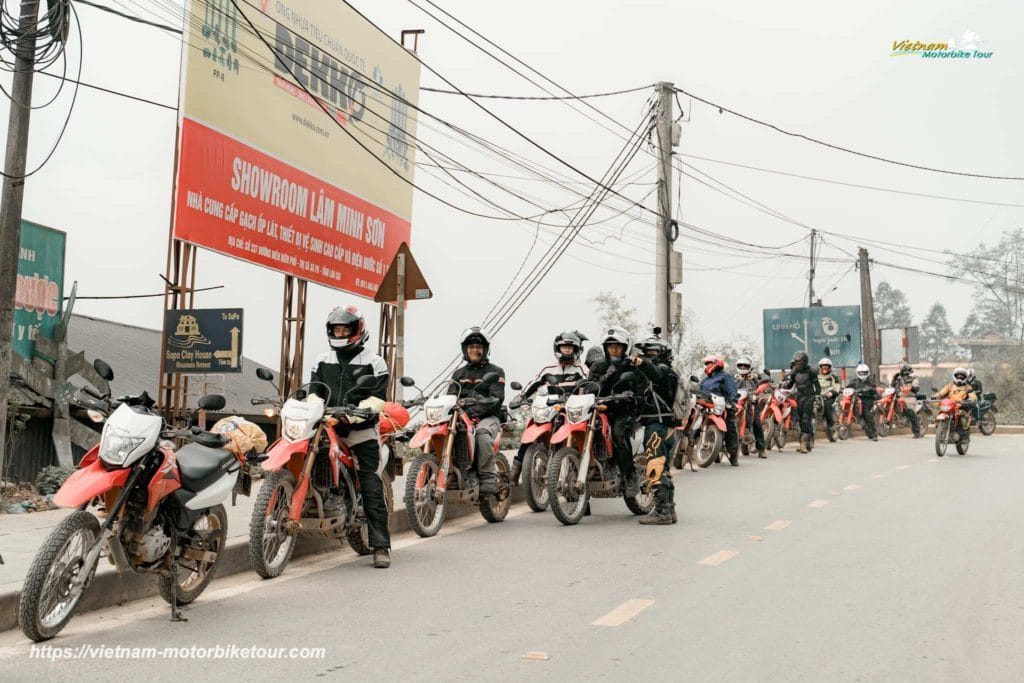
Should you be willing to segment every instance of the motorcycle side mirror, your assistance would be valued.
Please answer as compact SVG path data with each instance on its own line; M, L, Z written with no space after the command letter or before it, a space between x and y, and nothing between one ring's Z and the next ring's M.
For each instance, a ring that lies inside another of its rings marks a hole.
M495 372L489 372L482 377L482 383L490 384L496 382L500 379L500 375Z
M516 381L514 381L510 383L510 387L514 390L518 391L522 389L523 388L521 384Z
M112 368L104 361L98 358L94 360L93 366L98 375L103 379L108 382L112 381L114 378L114 374Z
M415 382L413 378L409 376L402 376L400 380L401 385L405 387L411 387L415 386Z
M690 379L690 381L694 383L698 383L700 382L699 378L694 375L691 375L689 379Z
M267 368L259 367L256 370L256 376L261 380L271 382L273 381L273 372Z
M208 394L199 399L198 405L201 409L209 411L218 411L223 409L226 405L226 400L223 395L213 394Z
M295 399L301 401L305 399L309 394L305 389L298 389L294 395Z

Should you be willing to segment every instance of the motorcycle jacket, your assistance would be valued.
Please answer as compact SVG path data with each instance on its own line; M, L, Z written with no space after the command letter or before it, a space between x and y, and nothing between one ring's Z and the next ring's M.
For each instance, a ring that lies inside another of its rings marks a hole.
M751 374L745 376L737 375L734 376L734 381L738 390L746 390L751 394L753 394L761 383L759 379Z
M523 400L528 399L542 387L547 386L547 394L565 394L570 391L576 383L588 376L587 370L577 362L567 366L557 363L542 369L533 380L529 382L523 390L522 395Z
M950 398L956 401L972 401L977 398L975 392L970 384L958 385L951 382L946 385L938 394L938 398Z
M847 383L847 388L853 388L857 396L863 399L867 399L874 401L877 397L877 387L870 376L866 379L862 380L856 376Z
M655 364L645 358L637 369L640 375L647 379L648 383L640 396L639 407L641 420L645 423L660 422L672 427L675 423L673 415L673 406L678 386L678 377L671 367L665 364Z
M638 397L647 383L646 378L641 378L637 370L629 360L624 358L620 364L612 364L606 357L594 363L590 369L589 378L597 382L600 388L599 395L604 396L631 391ZM629 413L636 414L637 408L637 401L618 401L608 405L608 415L617 415ZM627 372L635 374L632 383L620 383L621 377Z
M891 386L897 389L902 389L903 387L910 386L912 391L914 394L918 393L920 387L918 378L913 375L907 375L900 373L896 373L891 380Z
M982 389L982 382L976 377L968 383L973 389L976 395L980 398L983 392Z
M492 416L503 419L504 415L505 381L505 374L503 369L489 362L469 363L456 369L451 378L458 383L459 387L449 386L448 394L456 394L463 398L489 398L496 399L490 404L482 404L468 407L466 412L470 417L480 419ZM492 372L498 374L500 379L486 387L484 392L478 392L484 376Z
M381 357L362 347L355 348L349 347L327 351L318 357L312 373L312 382L321 382L331 390L329 398L324 395L323 387L313 385L310 391L326 399L329 407L358 403L367 398L374 397L385 400L388 383L389 371L385 362ZM357 380L368 373L376 377L375 384L365 387L356 387Z
M707 393L722 396L728 405L734 406L738 399L738 395L737 386L732 375L721 370L717 370L702 381L700 385L700 391Z
M820 388L820 391L823 396L828 396L830 393L834 396L839 394L842 387L841 381L833 372L826 375L822 375L819 373L817 377Z
M782 387L788 389L794 389L798 398L804 398L821 395L821 387L818 380L818 371L807 366L799 369L794 368L787 379L782 382Z

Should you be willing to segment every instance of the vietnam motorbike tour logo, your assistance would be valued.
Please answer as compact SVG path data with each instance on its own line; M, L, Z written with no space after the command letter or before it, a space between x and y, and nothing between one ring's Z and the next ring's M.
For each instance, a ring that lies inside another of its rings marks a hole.
M918 56L925 59L990 59L994 53L989 47L988 41L982 41L974 31L965 31L960 38L934 42L926 42L915 40L899 40L893 42L890 56Z

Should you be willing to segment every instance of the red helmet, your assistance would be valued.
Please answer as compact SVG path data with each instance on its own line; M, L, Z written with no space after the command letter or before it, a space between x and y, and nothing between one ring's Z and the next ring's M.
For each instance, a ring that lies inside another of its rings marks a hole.
M709 376L717 370L724 369L725 365L724 357L716 354L711 354L704 357L703 361L704 367L704 372L706 376Z

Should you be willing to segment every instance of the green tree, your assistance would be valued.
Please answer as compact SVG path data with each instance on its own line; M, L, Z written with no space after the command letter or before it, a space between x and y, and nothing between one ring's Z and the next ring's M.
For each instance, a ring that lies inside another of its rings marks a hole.
M969 339L978 337L986 331L976 311L972 311L966 319L959 332L959 337L963 339Z
M941 303L936 302L930 309L925 319L920 325L919 333L921 358L931 363L933 367L939 362L959 355L959 348L952 342L953 330L948 320L946 309Z
M627 330L634 340L638 340L641 329L637 316L636 307L627 307L625 303L625 297L606 291L602 291L591 299L597 306L598 319L601 327L601 337L608 327L619 326ZM595 343L600 343L600 338L591 341Z
M994 331L1024 342L1024 228L1003 231L998 243L990 247L982 244L966 255L958 255L951 258L950 266L954 273L977 283L975 287L976 304L972 313L976 318L979 331Z
M891 286L887 281L879 281L874 294L874 306L876 325L877 329L890 328L901 328L910 326L912 322L912 315L904 293L900 290Z

